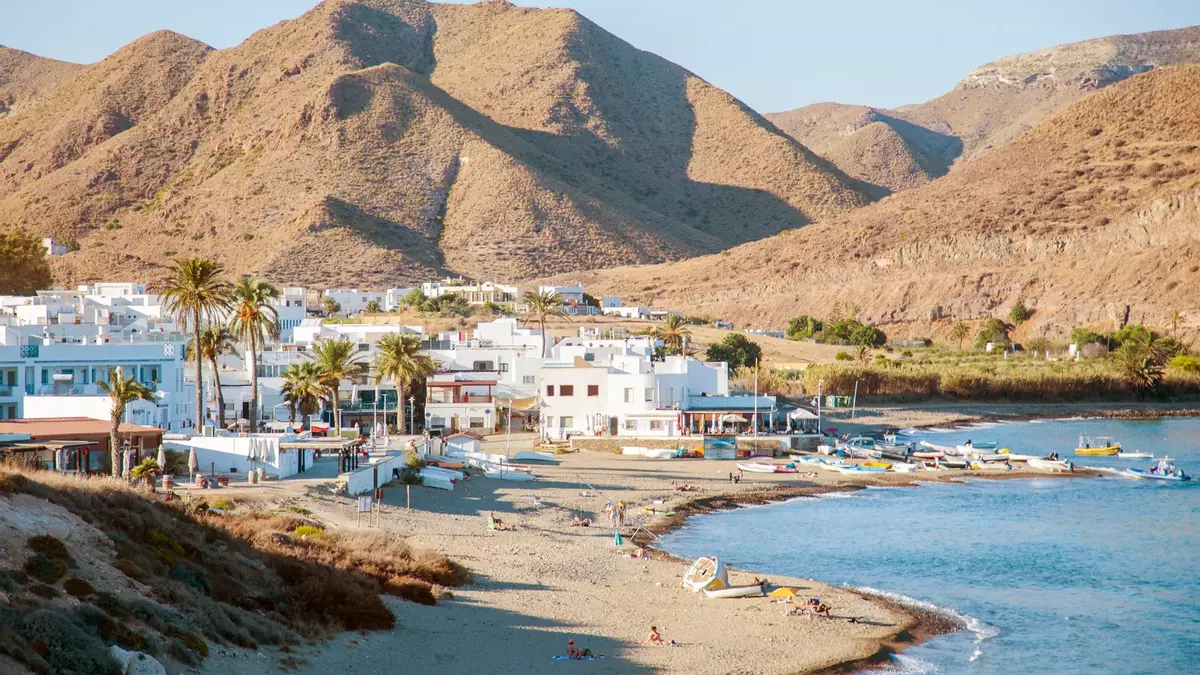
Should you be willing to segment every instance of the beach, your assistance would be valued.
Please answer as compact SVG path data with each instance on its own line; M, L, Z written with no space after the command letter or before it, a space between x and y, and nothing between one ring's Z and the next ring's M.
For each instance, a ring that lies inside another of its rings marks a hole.
M686 591L679 583L689 563L655 550L650 561L630 558L636 543L655 545L655 535L683 524L685 515L857 488L868 481L823 470L811 479L789 474L747 474L738 485L728 482L735 462L696 460L652 460L595 452L560 454L558 466L535 467L537 482L514 482L472 477L449 493L416 486L411 491L413 509L405 509L405 487L387 487L378 529L405 537L415 546L436 550L471 568L476 580L433 608L388 599L397 617L397 629L387 633L352 634L282 653L217 648L198 673L254 673L282 658L298 673L477 673L482 663L504 672L550 672L570 664L556 663L552 657L565 654L568 639L607 657L587 665L590 673L812 673L865 662L927 636L956 628L945 620L806 579L771 577L773 584L797 587L802 598L819 597L832 608L832 619L785 616L786 605L764 598L716 600ZM284 482L260 488L231 488L220 495L248 500L240 508L269 508L287 504L308 508L332 530L362 528L350 499L333 494L328 484ZM617 546L604 509L609 500L628 504L623 546ZM679 647L639 646L652 625ZM873 484L905 485L913 478L902 474L885 474L868 479ZM732 570L732 585L751 583L754 570ZM491 532L486 525L489 512L515 530ZM569 526L574 515L593 519L591 528ZM951 480L966 472L950 471L921 479ZM503 451L503 441L488 441L484 451ZM672 481L698 490L674 493ZM645 514L644 508L675 513L671 515ZM516 443L526 448L532 439L522 437ZM1004 478L1029 473L1005 472Z

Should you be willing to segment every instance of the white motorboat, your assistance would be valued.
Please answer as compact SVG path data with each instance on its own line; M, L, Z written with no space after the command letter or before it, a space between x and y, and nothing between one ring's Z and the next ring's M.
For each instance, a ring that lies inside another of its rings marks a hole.
M763 584L740 586L728 586L721 588L708 588L704 590L706 597L713 599L741 598L746 597L760 597L765 596L765 588Z
M649 449L641 446L623 446L621 450L621 455L644 456Z
M957 445L956 450L961 454L974 454L984 452L994 452L998 447L998 443L989 441L968 441L967 443Z
M1027 461L1027 463L1031 468L1044 471L1070 471L1071 467L1064 460L1053 460L1042 458L1035 458Z
M689 590L696 592L710 588L720 588L728 585L727 572L722 562L714 556L704 556L696 560L685 574L682 581L682 585Z
M919 445L929 451L942 453L943 456L948 455L955 455L959 453L954 447L938 445L925 441L921 441Z
M1128 452L1122 451L1117 454L1118 459L1154 459L1154 454L1145 452L1137 451Z
M893 471L905 473L916 472L922 470L922 466L918 464L900 463L894 463L890 466Z
M531 473L506 466L497 466L486 470L484 475L488 478L515 481L532 481L537 478Z
M826 455L833 455L836 451L836 447L826 444L820 444L816 447L819 454Z
M778 467L774 464L763 462L740 462L736 465L741 471L759 473L775 473Z
M998 453L1006 456L1010 462L1026 462L1032 459L1039 459L1040 457L1036 455L1013 453L1007 449L1001 449Z

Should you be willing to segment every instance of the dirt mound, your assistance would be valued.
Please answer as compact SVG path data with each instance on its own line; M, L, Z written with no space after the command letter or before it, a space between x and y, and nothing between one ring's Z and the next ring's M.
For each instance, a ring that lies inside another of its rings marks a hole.
M968 318L1002 315L1019 298L1034 309L1034 325L1058 335L1089 322L1105 322L1132 305L1133 317L1162 325L1171 310L1189 307L1200 288L1200 174L1200 66L1180 66L1136 76L1082 100L995 154L967 163L937 181L880 202L847 216L711 256L672 265L604 271L582 279L600 291L620 293L629 302L708 312L711 316L782 327L787 318L801 313L824 315L837 303L858 305L862 318L878 322L924 322L945 317Z
M884 122L873 122L844 137L823 152L825 157L848 174L865 182L895 192L921 186L946 173L946 167L932 157L922 148L908 141L891 126Z
M45 114L0 120L0 138L16 141L0 170L10 180L0 195L0 225L17 225L78 243L79 250L54 260L60 283L109 276L114 262L129 274L156 281L170 256L200 254L221 259L233 273L259 272L282 283L396 285L446 273L513 279L634 262L661 262L712 252L844 213L869 202L868 188L811 153L736 100L673 63L631 47L573 11L523 9L505 3L434 5L414 0L338 0L255 34L237 47L212 52L182 37L149 36L85 71L71 83L87 116L45 104ZM124 78L133 55L151 62L145 81L129 89L142 106L131 110L111 89Z

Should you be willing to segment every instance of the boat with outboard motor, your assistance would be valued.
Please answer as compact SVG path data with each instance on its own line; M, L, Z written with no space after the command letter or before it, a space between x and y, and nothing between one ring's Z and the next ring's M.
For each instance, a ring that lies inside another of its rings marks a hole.
M1110 437L1093 437L1086 435L1081 435L1076 449L1074 453L1078 455L1101 456L1111 456L1118 455L1121 451L1121 444Z
M1154 454L1140 451L1135 451L1129 452L1121 451L1115 456L1120 459L1154 459Z
M1160 458L1151 468L1145 470L1141 469L1131 468L1126 469L1126 473L1136 478L1179 482L1192 480L1192 478L1177 467L1169 457Z

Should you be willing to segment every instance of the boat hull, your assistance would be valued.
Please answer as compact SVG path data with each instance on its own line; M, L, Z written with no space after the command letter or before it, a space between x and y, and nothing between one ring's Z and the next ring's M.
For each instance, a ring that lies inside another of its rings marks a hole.
M1031 459L1026 462L1030 467L1038 470L1049 471L1069 471L1069 468L1064 461L1041 459Z
M1115 446L1110 446L1094 448L1075 448L1075 455L1096 456L1112 456L1120 454L1120 445L1113 445Z
M1183 482L1193 480L1185 474L1181 476L1177 476L1157 474L1153 474L1144 470L1131 468L1126 470L1127 474L1137 478L1163 481L1170 482Z
M738 468L744 472L763 473L775 473L777 469L776 465L772 464L752 462L742 462L737 464Z
M721 599L751 597L761 597L765 595L764 589L762 585L752 585L750 586L737 586L714 589L708 589L704 590L705 596L712 599Z

